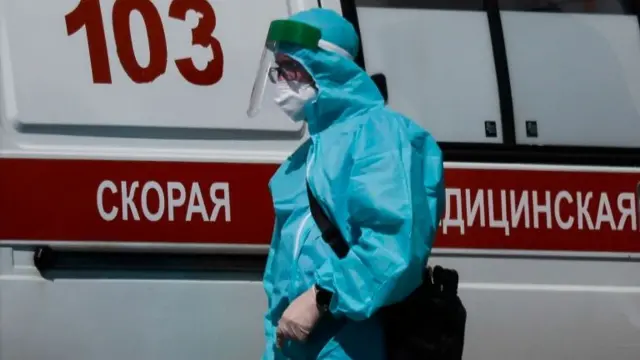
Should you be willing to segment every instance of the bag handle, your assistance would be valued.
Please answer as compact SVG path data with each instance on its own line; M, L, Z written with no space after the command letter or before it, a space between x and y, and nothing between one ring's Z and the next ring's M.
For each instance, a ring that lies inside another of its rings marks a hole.
M340 230L333 224L320 205L312 192L308 181L306 181L306 186L310 209L311 214L322 235L323 240L329 245L340 260L345 257L346 257L349 251L349 246L347 242L340 232Z

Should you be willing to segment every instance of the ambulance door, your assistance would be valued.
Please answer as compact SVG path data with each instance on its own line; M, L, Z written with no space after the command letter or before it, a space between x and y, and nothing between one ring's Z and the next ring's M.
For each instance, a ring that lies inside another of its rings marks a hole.
M458 269L461 277L460 293L469 311L464 358L481 360L500 359L538 360L545 359L638 359L639 349L640 269L639 208L636 186L640 177L640 4L636 1L598 0L441 0L353 0L356 10L351 19L359 24L367 72L385 74L390 107L404 113L428 129L440 143L446 158L447 205L430 262Z
M292 122L274 105L268 92L259 116L250 118L245 114L270 21L318 4L314 1L212 0L0 0L0 360L90 360L258 359L263 352L263 316L266 305L261 279L274 221L267 183L279 164L306 139L306 127Z

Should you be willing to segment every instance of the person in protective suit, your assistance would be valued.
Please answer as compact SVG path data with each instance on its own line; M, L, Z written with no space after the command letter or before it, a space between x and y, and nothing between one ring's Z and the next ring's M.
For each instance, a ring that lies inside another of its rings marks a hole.
M266 344L263 359L342 359L375 360L385 358L383 331L376 313L381 307L399 302L419 286L443 210L444 200L443 160L441 151L433 137L411 120L385 106L382 96L373 81L353 60L359 48L359 40L353 26L336 12L325 9L313 9L297 13L284 20L275 20L271 24L248 111L249 116L257 115L269 78L275 85L275 101L293 121L306 121L310 136L278 169L269 184L275 211L275 224L263 281L268 301L264 324ZM321 234L311 215L307 193L307 182L315 198L348 242L351 249L345 258L338 258Z

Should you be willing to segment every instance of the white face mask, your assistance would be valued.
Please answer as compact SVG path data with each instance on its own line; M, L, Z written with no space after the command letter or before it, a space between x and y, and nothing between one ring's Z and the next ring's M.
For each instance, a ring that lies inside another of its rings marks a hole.
M305 104L316 97L317 92L310 84L302 83L295 81L278 81L276 84L276 93L275 102L291 119L297 122L305 119L303 109Z

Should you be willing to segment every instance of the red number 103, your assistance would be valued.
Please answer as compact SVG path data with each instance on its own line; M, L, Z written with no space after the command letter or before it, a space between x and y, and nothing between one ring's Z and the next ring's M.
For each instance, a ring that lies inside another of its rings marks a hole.
M116 0L112 10L112 18L114 35L118 57L123 68L134 83L150 83L166 72L168 59L167 43L161 16L151 0ZM183 58L175 60L176 66L183 77L192 84L204 86L216 84L222 77L224 60L220 43L212 34L216 25L216 18L214 10L208 0L173 0L169 8L169 17L185 21L189 9L201 14L198 25L192 29L192 44L211 48L213 58L203 70L196 68L191 58ZM108 84L112 82L104 24L101 12L100 0L81 0L76 8L65 16L67 34L71 36L84 27L86 31L92 74L94 83ZM130 22L130 16L133 11L138 11L144 20L149 45L150 61L146 67L142 67L137 61L133 47Z

